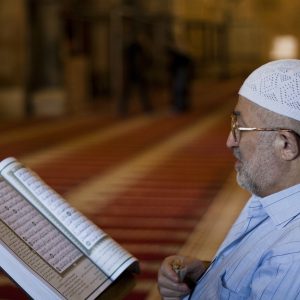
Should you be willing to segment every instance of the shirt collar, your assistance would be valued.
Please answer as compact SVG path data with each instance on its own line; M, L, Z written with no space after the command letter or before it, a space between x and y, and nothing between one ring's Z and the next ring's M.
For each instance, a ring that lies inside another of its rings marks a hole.
M248 209L248 214L255 216L265 214L269 215L274 224L279 227L283 227L289 223L293 219L300 214L300 184L299 184L286 189L263 198L253 195L249 204Z

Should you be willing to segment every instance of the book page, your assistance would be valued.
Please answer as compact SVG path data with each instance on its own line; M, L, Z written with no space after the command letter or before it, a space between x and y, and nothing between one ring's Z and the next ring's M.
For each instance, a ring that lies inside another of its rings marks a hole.
M0 219L20 237L29 246L35 251L55 269L59 272L62 273L80 258L84 255L67 239L46 219L9 185L4 181L0 181Z
M4 181L0 179L0 238L1 244L9 249L23 263L36 274L37 278L42 278L64 298L71 299L93 299L92 294L99 295L111 282L106 275L87 258L67 239L42 215L8 184ZM11 272L9 275L14 278L13 270L5 270ZM26 277L24 275L24 283L26 287ZM14 272L20 272L19 267ZM18 282L21 286L23 282Z
M132 257L127 251L119 246L114 240L110 239L105 239L95 247L90 256L92 260L114 280L125 270L131 266L133 272L138 272L138 266L136 258Z
M66 236L84 253L94 262L95 262L106 275L114 279L125 270L133 263L137 264L137 259L135 258L84 216L73 208L58 194L50 187L35 173L18 162L13 158L8 158L0 163L0 171L2 176L21 193L25 196L28 201L32 204L56 227Z
M86 250L90 250L100 239L107 235L92 223L68 204L62 198L31 171L23 167L21 167L13 173L16 178L20 180L32 194L38 198L48 212L50 214L54 215L57 220L77 239Z

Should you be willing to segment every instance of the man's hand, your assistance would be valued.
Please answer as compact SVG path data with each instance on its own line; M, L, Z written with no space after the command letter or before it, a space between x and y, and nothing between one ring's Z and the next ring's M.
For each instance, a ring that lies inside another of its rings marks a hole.
M158 275L158 284L159 290L161 295L164 300L178 300L182 297L190 293L190 288L187 282L196 282L198 278L202 275L205 270L205 266L200 260L193 258L177 255L168 257L164 260L160 268Z

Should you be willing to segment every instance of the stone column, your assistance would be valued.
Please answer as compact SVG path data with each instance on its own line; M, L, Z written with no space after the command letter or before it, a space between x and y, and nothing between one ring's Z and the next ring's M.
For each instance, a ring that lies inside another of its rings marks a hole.
M25 80L25 73L26 49L27 51L26 42L26 19L25 0L11 0L9 1L0 1L0 82L0 119L4 119L21 118L25 116L25 110L26 106L25 99L25 88L24 84Z
M46 115L54 116L64 114L66 110L66 103L65 94L63 86L63 73L62 52L62 34L63 30L61 16L62 4L62 0L31 0L29 4L31 32L31 67L29 83L29 89L32 94L32 102L34 114L39 115Z
M94 80L96 80L99 87L97 92L100 94L109 90L109 45L108 47L109 41L109 20L105 18L101 19L97 20L93 25L92 32L91 31L92 39L92 54L93 70Z
M122 53L124 35L123 28L122 18L123 18L123 10L114 10L111 14L110 40L110 82L113 100L116 107L119 102L122 94L123 88L123 66Z

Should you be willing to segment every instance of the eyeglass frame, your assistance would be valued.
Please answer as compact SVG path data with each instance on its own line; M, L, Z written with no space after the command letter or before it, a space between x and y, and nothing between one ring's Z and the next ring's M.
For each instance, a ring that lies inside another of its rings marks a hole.
M289 132L294 134L298 137L300 138L300 136L298 133L291 129L283 128L268 128L250 127L242 127L238 126L237 116L240 115L236 112L232 112L231 115L231 132L233 137L235 141L235 143L238 143L240 139L240 138L238 139L236 134L236 130L241 131L249 131L247 132L254 131L280 131Z

